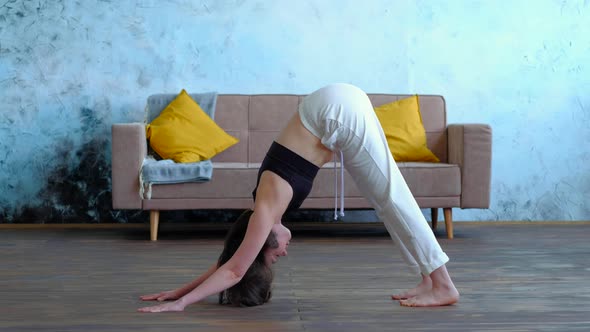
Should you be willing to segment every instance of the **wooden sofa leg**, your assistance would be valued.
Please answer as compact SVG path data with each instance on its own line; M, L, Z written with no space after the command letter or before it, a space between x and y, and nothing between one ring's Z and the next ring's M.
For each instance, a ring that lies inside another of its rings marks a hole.
M158 232L159 218L160 211L158 210L151 210L150 213L150 231L151 241L157 241Z
M431 208L431 226L433 230L436 230L437 226L438 216L438 208Z
M449 239L453 239L454 235L453 234L452 213L452 208L443 208L445 223L447 234L447 238Z

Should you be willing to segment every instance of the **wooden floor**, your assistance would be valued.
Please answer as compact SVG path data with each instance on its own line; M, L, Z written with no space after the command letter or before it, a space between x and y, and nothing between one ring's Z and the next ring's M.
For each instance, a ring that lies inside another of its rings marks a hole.
M135 311L145 304L138 300L139 295L169 289L189 280L215 260L221 250L222 232L180 231L162 226L159 243L149 243L147 229L0 229L0 331L349 331L590 331L590 225L586 223L558 225L537 223L533 224L480 225L456 223L454 241L444 238L444 226L437 235L443 248L451 258L448 267L462 295L460 302L453 306L434 308L405 308L390 299L390 294L413 286L418 281L407 274L395 248L381 226L366 229L342 228L295 230L288 255L276 265L275 295L269 304L253 308L237 308L217 305L215 296L180 313L144 314Z

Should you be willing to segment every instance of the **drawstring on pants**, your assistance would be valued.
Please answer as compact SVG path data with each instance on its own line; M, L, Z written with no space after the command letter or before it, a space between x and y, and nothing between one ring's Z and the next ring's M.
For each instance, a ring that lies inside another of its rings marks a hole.
M335 199L334 216L334 220L338 220L338 216L342 217L345 215L344 212L344 179L343 158L343 154L340 150L340 211L338 214L338 176L336 164L336 151L334 154L334 185Z

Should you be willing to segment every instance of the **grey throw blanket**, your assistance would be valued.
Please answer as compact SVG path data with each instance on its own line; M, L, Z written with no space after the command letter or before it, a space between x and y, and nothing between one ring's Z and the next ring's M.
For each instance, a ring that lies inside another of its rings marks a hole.
M208 160L194 163L176 163L171 160L164 160L156 161L153 157L149 156L144 160L140 174L140 198L151 199L152 184L169 184L189 182L205 182L210 181L213 171L212 161Z

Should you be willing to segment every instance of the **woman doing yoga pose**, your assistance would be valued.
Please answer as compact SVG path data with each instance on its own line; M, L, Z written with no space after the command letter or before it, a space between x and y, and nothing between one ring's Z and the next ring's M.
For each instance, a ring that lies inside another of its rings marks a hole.
M367 95L355 86L344 84L333 84L320 89L305 97L294 115L271 146L259 170L257 185L254 191L254 207L240 216L226 237L224 249L218 260L205 274L179 289L143 296L141 300L175 300L164 304L138 309L143 312L178 311L213 294L219 293L220 303L248 306L263 304L271 298L272 271L270 267L282 256L286 256L291 234L289 230L281 224L281 218L286 211L298 208L310 192L314 178L320 167L331 160L335 152L339 152L341 161L366 199L370 202L394 241L399 246L402 256L410 269L423 278L416 288L391 297L404 306L434 306L449 305L458 301L459 295L444 265L450 260L442 250L427 223L393 159L382 129Z

